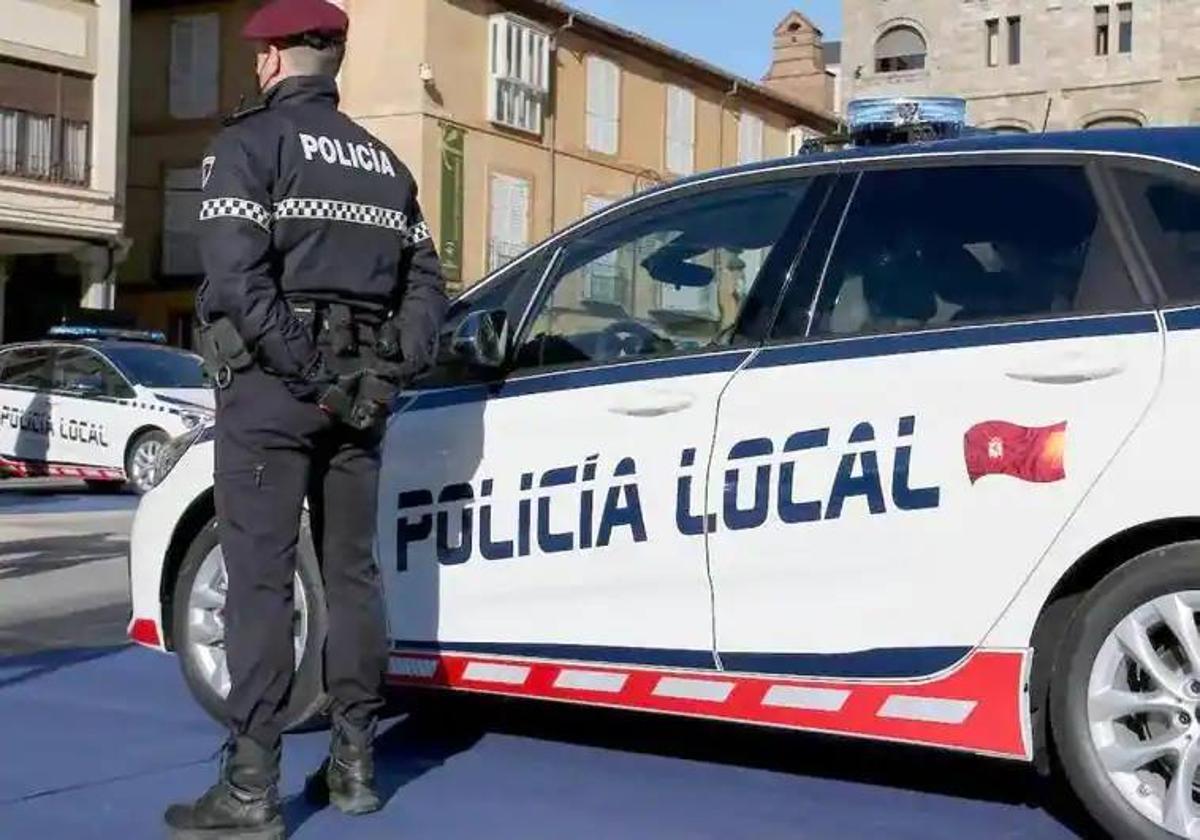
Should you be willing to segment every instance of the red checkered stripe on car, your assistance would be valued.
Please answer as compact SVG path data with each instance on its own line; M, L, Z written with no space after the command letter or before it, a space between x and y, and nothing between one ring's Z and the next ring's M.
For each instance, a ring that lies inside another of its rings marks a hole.
M0 457L0 473L19 478L32 477L67 477L88 480L111 481L124 481L126 477L124 470L111 468L17 460Z
M392 654L389 682L400 685L435 687L717 719L942 747L1024 760L1030 755L1023 708L1027 650L977 650L948 672L928 678L909 680L858 680L800 679L701 671L667 670L459 654L398 651Z

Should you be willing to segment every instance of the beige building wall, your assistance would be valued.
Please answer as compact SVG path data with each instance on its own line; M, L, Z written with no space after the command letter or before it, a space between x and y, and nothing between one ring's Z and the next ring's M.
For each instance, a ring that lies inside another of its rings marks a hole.
M27 337L47 325L42 322L78 306L112 308L114 295L112 267L124 252L122 238L127 127L125 94L128 56L128 0L0 0L0 117L16 129L0 141L0 341L8 323L10 337ZM51 92L65 74L72 92L69 115L76 125L86 124L86 141L76 145L72 164L63 164L62 105ZM27 135L26 119L49 120L54 127L35 148L30 141L9 148L12 138Z
M969 102L969 118L974 125L1031 130L1084 128L1100 120L1125 119L1144 125L1192 124L1200 120L1200 1L1136 0L1132 4L1132 49L1125 54L1118 52L1119 3L1063 0L988 0L948 3L943 0L844 0L843 80L847 98L901 94L963 95ZM920 32L928 47L925 69L881 74L876 67L876 46L881 36L895 26L910 26ZM1096 7L1109 7L1109 53L1096 55ZM1009 17L1020 17L1020 63L1008 63ZM987 20L999 21L996 66L988 66Z
M343 110L391 147L416 175L423 209L440 249L461 249L456 288L464 288L489 272L493 247L493 177L515 177L528 184L527 246L581 218L588 197L616 200L675 177L666 170L667 85L674 84L695 92L695 172L738 163L739 116L746 110L763 119L763 157L787 155L789 129L801 122L818 131L833 128L828 114L701 65L625 33L604 29L583 15L569 23L557 5L532 0L344 0L351 22L347 59L340 78ZM230 111L252 83L250 50L236 35L253 3L243 0L174 3L169 7L135 0L133 34L136 59L133 122L130 229L136 244L123 270L123 303L147 325L179 332L172 324L185 322L199 277L164 277L160 271L165 170L198 162L206 142L220 127L215 119L184 121L171 118L167 105L172 17L209 11L220 13L221 112ZM489 62L490 16L516 10L553 39L551 84L540 132L522 132L489 120ZM620 127L617 154L602 154L587 148L587 56L602 56L620 66ZM461 188L444 196L444 140L448 132L462 132ZM461 212L461 238L450 244L442 222L447 201Z

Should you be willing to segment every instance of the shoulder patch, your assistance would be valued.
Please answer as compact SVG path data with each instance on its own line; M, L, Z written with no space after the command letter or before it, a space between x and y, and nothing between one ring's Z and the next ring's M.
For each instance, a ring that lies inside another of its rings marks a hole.
M205 189L210 179L216 160L215 156L207 156L202 160L201 177L201 190Z
M224 126L228 126L232 125L254 114L267 110L267 105L263 103L259 102L241 106L221 120Z

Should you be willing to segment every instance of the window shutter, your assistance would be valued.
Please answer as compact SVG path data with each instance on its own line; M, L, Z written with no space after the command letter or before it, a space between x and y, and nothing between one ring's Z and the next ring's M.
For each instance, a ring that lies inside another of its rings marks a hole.
M617 154L619 147L620 77L620 70L613 62L594 56L589 56L587 60L587 79L588 147L594 151L609 154Z
M169 75L169 99L171 116L180 119L190 119L211 116L219 110L219 14L211 14L183 16L172 19L171 38L171 55Z
M669 171L682 175L688 175L694 173L695 117L695 95L690 91L672 86L668 86L667 140L667 167Z
M174 18L171 24L171 47L169 77L169 108L171 116L177 118L189 118L193 112L191 80L194 73L192 18Z
M741 117L739 129L739 164L752 163L763 160L763 121L755 115L744 112Z
M195 168L167 170L164 178L163 210L162 272L166 275L195 275L203 272L196 240L196 228L199 218L202 199L200 170Z
M489 263L492 270L503 266L527 249L529 236L528 229L530 186L527 180L500 174L493 174L491 184L491 227L489 247Z
M193 48L194 74L193 103L197 116L205 117L215 115L219 110L219 14L206 14L195 17L193 23Z

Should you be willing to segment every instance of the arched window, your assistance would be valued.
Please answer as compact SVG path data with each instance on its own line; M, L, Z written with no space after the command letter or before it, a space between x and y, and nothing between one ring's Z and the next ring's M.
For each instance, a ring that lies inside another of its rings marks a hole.
M996 134L1029 134L1029 129L1023 126L1015 124L999 124L988 127L988 130Z
M1110 116L1099 118L1089 122L1084 127L1089 130L1098 129L1119 129L1142 128L1141 122L1135 118L1123 116Z
M876 73L888 73L924 69L926 60L927 46L924 38L914 27L902 25L888 30L876 41L875 52Z

